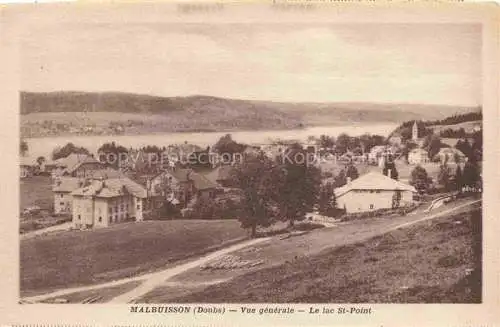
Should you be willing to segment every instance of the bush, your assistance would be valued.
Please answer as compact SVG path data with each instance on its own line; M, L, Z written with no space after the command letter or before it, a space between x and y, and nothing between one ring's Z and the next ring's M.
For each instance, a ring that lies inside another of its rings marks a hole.
M308 222L306 223L300 223L294 226L294 230L303 231L308 231L320 228L324 228L324 225L319 223Z
M324 225L319 223L310 222L306 221L308 222L301 222L296 224L292 227L288 226L280 228L272 228L268 230L261 230L257 232L257 237L269 237L284 234L290 233L294 231L309 231L320 228L324 228Z
M202 198L198 198L191 209L184 211L183 216L189 219L234 219L238 218L239 204L232 199L228 199L223 201L217 201L210 199Z
M382 216L401 215L405 215L412 211L416 209L418 205L416 204L410 204L412 205L403 206L395 209L389 208L380 209L372 211L358 213L346 214L341 217L341 221L346 221L358 219L362 219L378 217Z

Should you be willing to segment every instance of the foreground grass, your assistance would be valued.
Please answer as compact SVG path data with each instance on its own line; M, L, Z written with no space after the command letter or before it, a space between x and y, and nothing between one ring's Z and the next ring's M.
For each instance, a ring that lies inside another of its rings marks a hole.
M123 278L164 267L168 264L211 251L232 241L244 238L246 233L240 226L239 222L234 220L215 221L185 220L173 221L149 221L138 223L127 223L92 231L69 231L22 240L20 252L21 278L21 295L25 296L56 289L91 284Z
M248 273L225 283L208 287L202 291L175 298L170 302L204 302L217 303L226 302L247 303L251 302L312 303L330 302L339 303L359 303L363 302L382 303L481 303L481 208L472 211L425 222L351 245L343 246L308 257L303 257L281 265Z
M74 303L82 303L85 299L92 298L96 298L95 303L104 303L121 294L129 291L139 286L142 283L139 281L135 281L120 285L102 288L80 292L71 293L66 295L50 298L40 302L43 303L56 303L57 300L64 300L71 304Z

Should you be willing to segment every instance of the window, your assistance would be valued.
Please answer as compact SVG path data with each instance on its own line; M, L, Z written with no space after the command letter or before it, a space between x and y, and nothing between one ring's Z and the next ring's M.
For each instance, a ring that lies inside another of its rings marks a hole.
M63 206L66 204L64 202L60 202L60 205Z
M98 219L99 222L102 222L102 218L101 215Z
M112 223L112 216L110 216L109 219L109 223Z
M81 215L78 215L78 220L81 220Z
M137 204L137 210L140 210L140 204Z
M370 209L374 209L374 205L372 204L370 204Z
M63 198L65 196L62 194L60 194L60 197Z
M113 207L109 207L109 213L111 213L112 215L113 211Z

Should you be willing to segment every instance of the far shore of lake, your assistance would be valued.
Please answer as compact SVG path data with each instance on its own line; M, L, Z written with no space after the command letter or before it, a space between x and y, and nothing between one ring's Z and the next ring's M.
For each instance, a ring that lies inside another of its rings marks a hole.
M213 146L221 136L229 133L235 141L248 144L257 145L267 144L275 140L296 140L300 142L307 142L307 138L311 136L318 137L322 135L337 136L342 133L346 133L352 136L361 135L366 133L386 136L398 126L395 123L367 124L356 123L355 125L319 126L285 130L266 130L198 132L154 133L149 134L125 135L76 135L38 138L28 138L24 139L28 144L30 156L49 156L52 152L54 148L63 146L69 142L71 142L78 146L82 146L95 153L100 146L107 142L114 142L125 147L131 147L135 148L149 145L164 146L187 143L194 144L201 146Z

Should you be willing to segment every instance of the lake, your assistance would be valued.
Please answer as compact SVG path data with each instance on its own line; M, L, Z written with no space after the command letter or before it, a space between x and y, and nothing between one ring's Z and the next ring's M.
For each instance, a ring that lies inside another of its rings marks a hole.
M318 137L322 135L337 136L342 133L346 133L351 136L361 135L365 133L375 134L386 136L394 130L398 125L394 123L382 124L364 124L356 123L356 125L332 126L323 126L300 129L288 130L246 131L227 132L171 133L144 135L120 135L74 136L34 138L29 138L25 139L28 144L30 157L36 157L41 156L50 157L54 148L62 146L69 142L86 148L91 152L96 153L98 148L104 143L114 141L119 145L129 148L129 147L136 148L148 145L167 146L170 144L180 144L186 142L199 145L203 147L210 146L216 143L219 138L224 135L230 133L235 141L248 144L266 144L273 140L279 139L284 140L297 140L304 143L310 135Z

